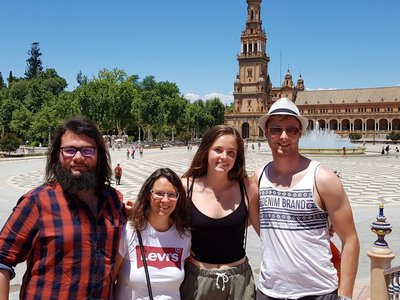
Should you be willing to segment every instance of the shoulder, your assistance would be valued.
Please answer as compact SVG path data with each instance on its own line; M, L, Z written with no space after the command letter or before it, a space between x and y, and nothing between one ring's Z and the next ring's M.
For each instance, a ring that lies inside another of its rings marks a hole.
M322 197L326 199L329 198L328 195L333 196L330 198L334 198L344 193L343 187L341 182L338 176L331 170L325 166L321 164L315 178L315 182L317 186L318 191L321 193Z
M57 193L62 193L62 189L61 188L58 184L54 186L46 184L43 184L22 195L18 201L19 204L23 199L28 199L32 202L36 202L45 197L46 198L48 197L52 190L55 196L57 196Z
M186 192L188 191L188 184L189 178L185 177L182 177L181 180L183 187Z
M338 182L340 181L338 177L334 172L324 165L320 164L319 167L319 169L316 176L316 180L317 180L322 183L328 183L332 181L336 181Z
M250 201L253 199L258 199L258 177L257 172L255 172L253 173L244 179L244 182L243 180L246 189L247 195Z
M123 204L123 195L121 192L114 188L110 186L106 185L107 186L104 186L100 193L108 199L112 199L108 201L114 202L119 208L120 206L122 210Z

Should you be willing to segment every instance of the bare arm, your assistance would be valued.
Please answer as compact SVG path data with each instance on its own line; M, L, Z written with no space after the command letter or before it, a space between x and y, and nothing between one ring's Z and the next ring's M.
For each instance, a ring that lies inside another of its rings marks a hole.
M0 269L0 299L5 299L5 300L9 299L9 293L10 279L10 275L9 271L4 269Z
M114 278L117 279L123 262L123 257L118 253L117 255L115 264L114 269Z
M341 241L342 245L341 272L341 285L339 291L339 295L351 297L353 292L354 284L358 266L360 246L358 237L349 200L340 180L333 172L322 166L317 177L317 184L323 205L327 211L336 232Z
M259 235L260 231L259 207L259 201L258 180L258 176L260 171L261 170L257 169L254 175L247 178L246 179L245 183L248 197L249 205L248 209L249 213L249 218L252 225L257 234Z

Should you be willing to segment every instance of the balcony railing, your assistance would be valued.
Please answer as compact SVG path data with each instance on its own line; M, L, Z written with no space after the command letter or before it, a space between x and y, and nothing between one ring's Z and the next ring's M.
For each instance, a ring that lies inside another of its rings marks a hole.
M386 282L389 282L387 290L388 290L388 292L389 300L400 300L400 266L396 266L398 267L389 268L384 270L384 274L386 278Z

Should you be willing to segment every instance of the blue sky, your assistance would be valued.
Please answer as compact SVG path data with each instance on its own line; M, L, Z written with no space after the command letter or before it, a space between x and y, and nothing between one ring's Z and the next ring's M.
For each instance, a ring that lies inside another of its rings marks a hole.
M246 0L144 0L87 1L83 0L55 1L12 0L2 2L0 13L1 26L0 69L5 80L11 70L14 76L23 76L31 43L36 41L40 43L44 68L54 68L69 84L68 89L72 90L77 86L76 76L79 71L91 78L104 68L108 69L119 68L131 75L136 74L142 79L149 75L155 76L155 80L175 82L183 95L192 100L199 98L205 99L218 95L224 102L232 100L233 83L238 71L236 56L240 50L240 34L245 27L247 8ZM262 0L262 22L267 35L267 51L270 57L269 73L274 86L279 86L288 67L296 81L301 71L307 89L337 89L391 86L400 85L400 25L399 21L400 0L340 0L334 1L312 0L300 1Z

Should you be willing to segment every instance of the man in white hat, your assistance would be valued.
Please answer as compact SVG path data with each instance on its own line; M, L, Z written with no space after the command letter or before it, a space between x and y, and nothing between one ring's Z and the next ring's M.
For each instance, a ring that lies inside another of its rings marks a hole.
M260 236L263 250L257 299L311 299L320 300L339 299L351 299L358 265L359 251L359 242L348 198L339 179L334 173L318 162L310 160L299 153L299 140L308 126L308 120L301 115L296 105L288 98L281 98L274 103L267 114L260 117L258 124L264 132L273 156L273 160L257 170L259 201L250 201L259 205L260 227ZM342 243L341 275L339 288L337 271L332 262L329 229L331 222Z

